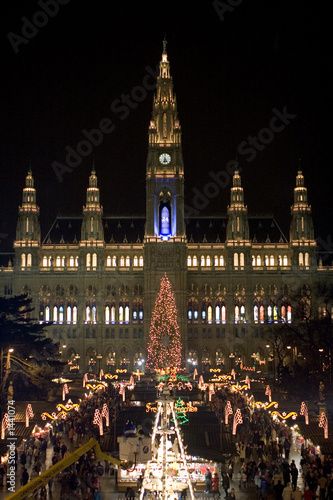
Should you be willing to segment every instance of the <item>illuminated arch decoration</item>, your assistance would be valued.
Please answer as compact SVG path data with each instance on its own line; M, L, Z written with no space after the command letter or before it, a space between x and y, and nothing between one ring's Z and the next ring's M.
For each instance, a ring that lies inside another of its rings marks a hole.
M319 423L319 427L322 427L324 430L324 438L327 439L328 439L328 420L326 414L323 412L322 411Z
M289 412L287 415L287 412L283 412L281 413L278 411L274 411L271 413L272 417L278 417L284 420L285 420L291 417L295 421L298 415L296 412Z
M95 383L88 383L86 384L86 388L90 389L95 392L105 389L105 388L107 385L107 383L102 381L103 382Z
M225 424L228 425L229 414L230 415L234 414L233 413L233 412L230 401L227 401L225 409Z
M67 417L67 415L65 411L62 411L57 414L54 411L51 415L47 412L43 412L41 415L42 420L46 420L48 418L52 419L50 420L62 419L66 419Z
M272 407L273 406L277 409L279 405L278 406L278 402L275 401L266 403L259 401L255 402L254 405L258 408L268 409Z
M64 405L60 403L56 407L57 410L60 411L62 410L67 412L73 410L78 411L79 409L79 404L75 403L72 403L71 399L70 401L69 399L65 405Z
M113 375L108 373L106 374L104 374L104 378L106 378L111 380L115 379L113 380L116 380L118 379L118 375L116 374Z
M234 416L233 425L233 429L232 434L235 435L236 435L238 425L243 423L242 415L241 414L241 410L238 408Z

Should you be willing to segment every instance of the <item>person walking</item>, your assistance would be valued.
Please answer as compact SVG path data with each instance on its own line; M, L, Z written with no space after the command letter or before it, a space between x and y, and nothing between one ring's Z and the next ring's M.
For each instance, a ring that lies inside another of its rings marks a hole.
M297 486L295 490L292 495L292 500L302 500L302 493L299 487Z
M211 488L212 484L212 475L209 469L208 468L205 474L205 493L210 493Z
M283 491L283 492L282 496L283 500L292 500L293 489L292 488L289 482L285 487Z
M229 477L225 471L222 475L222 486L225 492L225 498L229 497L228 496L228 491L230 486L230 482Z
M220 494L219 489L219 478L217 473L215 473L212 479L212 487L213 499L218 498L219 498Z
M274 485L275 496L275 500L283 500L283 492L284 488L283 483L282 485L280 478L277 483L277 484Z

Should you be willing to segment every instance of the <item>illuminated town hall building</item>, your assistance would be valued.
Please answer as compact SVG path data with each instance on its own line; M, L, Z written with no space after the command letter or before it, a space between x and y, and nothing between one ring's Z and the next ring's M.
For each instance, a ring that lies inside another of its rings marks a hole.
M42 241L34 180L31 170L27 175L18 217L13 263L0 269L0 290L3 295L29 293L40 321L46 324L47 335L59 343L71 370L101 369L110 371L123 367L135 369L144 367L151 315L162 276L166 273L174 290L182 339L184 361L189 369L223 366L227 369L242 361L244 365L262 364L267 370L272 354L268 342L270 331L297 320L293 297L298 296L300 314L316 316L326 313L326 305L318 290L330 284L331 271L316 260L316 245L307 190L302 172L297 173L291 212L289 242L285 237L273 217L250 217L244 202L244 193L239 173L235 170L230 188L230 203L227 209L227 216L184 218L184 166L181 142L181 131L169 62L164 44L152 114L148 130L149 144L146 168L146 218L104 216L95 169L90 174L82 216L75 217L58 217Z

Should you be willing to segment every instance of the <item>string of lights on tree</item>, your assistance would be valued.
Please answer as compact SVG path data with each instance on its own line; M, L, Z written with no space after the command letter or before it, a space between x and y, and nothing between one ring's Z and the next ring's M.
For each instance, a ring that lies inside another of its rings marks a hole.
M165 367L170 366L179 368L181 364L181 351L182 347L179 326L177 320L177 310L174 295L170 281L165 274L161 280L159 293L156 299L154 308L152 315L149 333L149 339L147 348L148 354L146 366L151 369L161 369Z

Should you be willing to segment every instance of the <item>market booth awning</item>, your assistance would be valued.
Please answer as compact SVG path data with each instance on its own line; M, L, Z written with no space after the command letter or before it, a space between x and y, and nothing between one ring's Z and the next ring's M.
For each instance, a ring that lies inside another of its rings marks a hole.
M324 434L324 429L319 426L320 416L316 416L310 418L308 426L304 421L302 422L297 421L297 425L300 431L300 433L305 439L309 440L316 446L320 446L321 453L325 455L329 454L333 454L333 422L328 422L328 437L326 440Z

